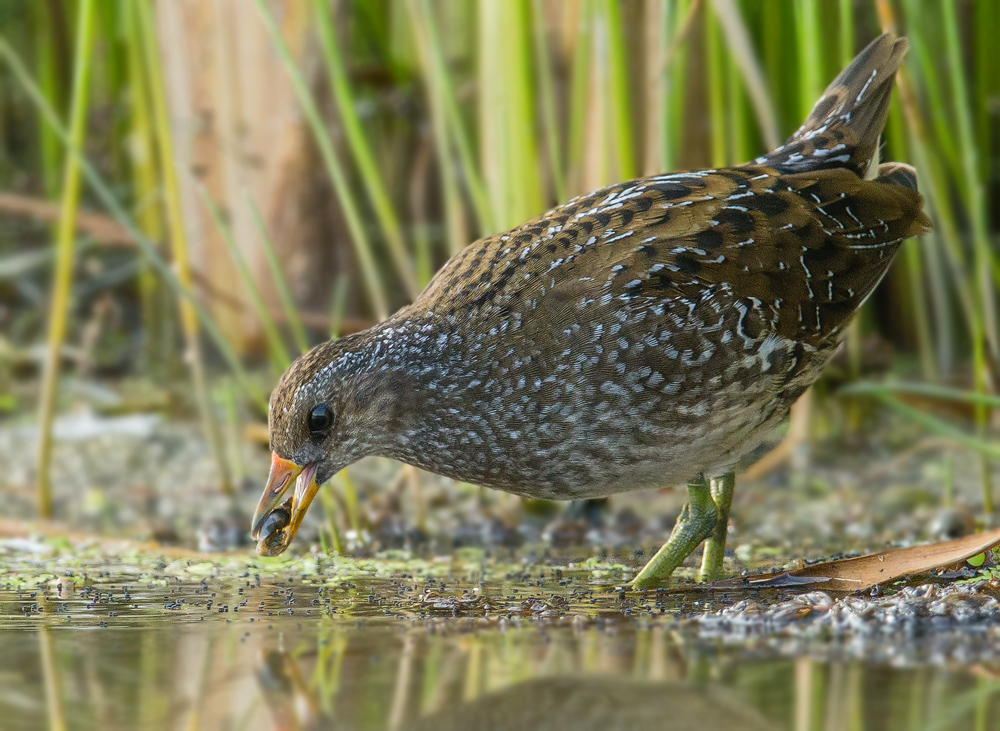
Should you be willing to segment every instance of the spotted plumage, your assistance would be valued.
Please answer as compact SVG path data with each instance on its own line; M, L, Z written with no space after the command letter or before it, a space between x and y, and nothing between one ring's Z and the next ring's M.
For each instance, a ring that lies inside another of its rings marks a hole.
M802 128L782 148L740 167L653 176L611 186L572 200L516 228L473 243L446 264L416 301L371 330L318 346L290 367L273 393L270 418L272 449L283 459L302 465L318 463L318 481L369 453L395 458L451 477L528 496L566 499L681 483L700 473L724 475L786 414L791 404L818 376L848 322L885 273L901 241L929 228L911 167L873 163L894 77L906 43L883 35L835 80ZM337 416L332 429L319 437L307 431L309 408L328 403Z

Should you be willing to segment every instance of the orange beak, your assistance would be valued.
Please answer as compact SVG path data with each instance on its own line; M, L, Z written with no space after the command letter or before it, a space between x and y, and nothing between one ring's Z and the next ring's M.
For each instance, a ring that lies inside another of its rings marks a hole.
M272 452L272 464L268 480L253 517L251 535L257 543L257 553L262 556L275 556L284 552L296 534L309 507L319 488L315 478L317 464L301 466ZM296 489L288 496L294 483Z

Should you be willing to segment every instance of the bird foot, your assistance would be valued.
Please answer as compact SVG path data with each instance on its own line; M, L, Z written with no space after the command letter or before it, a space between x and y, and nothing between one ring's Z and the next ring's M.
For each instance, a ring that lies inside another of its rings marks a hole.
M718 512L709 486L703 475L688 484L689 500L682 510L667 541L642 569L632 581L630 586L640 589L653 587L667 579L697 547L701 542L712 535L718 519Z
M721 578L728 527L729 516L735 483L734 473L729 473L713 479L709 485L702 474L688 485L689 499L677 521L668 540L631 582L631 587L639 589L654 587L669 578L673 572L697 547L702 541L706 541L699 577L701 582L712 581Z
M715 506L717 519L711 533L706 542L699 577L700 582L709 582L722 578L722 572L725 548L727 539L729 518L735 484L735 474L731 472L711 480L710 488L712 500Z

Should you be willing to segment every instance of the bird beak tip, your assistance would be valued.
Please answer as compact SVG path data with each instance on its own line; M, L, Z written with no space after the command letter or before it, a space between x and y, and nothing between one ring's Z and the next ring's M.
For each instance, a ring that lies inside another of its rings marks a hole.
M304 468L291 461L279 457L276 453L272 453L272 461L269 476L253 518L251 528L251 535L254 540L259 540L262 527L267 518L283 503L283 499L302 472Z
M273 454L270 474L252 522L251 536L257 543L257 554L263 556L276 556L284 552L298 531L309 507L319 488L316 478L318 463L302 466Z

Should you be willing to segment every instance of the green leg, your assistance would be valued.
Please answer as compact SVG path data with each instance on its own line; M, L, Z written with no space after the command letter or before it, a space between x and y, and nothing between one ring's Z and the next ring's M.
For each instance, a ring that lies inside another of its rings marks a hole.
M720 477L712 478L710 485L711 495L717 511L717 521L705 545L699 579L703 582L713 581L722 578L723 574L722 569L728 529L729 516L735 484L735 474L731 472Z
M711 489L702 474L688 485L689 499L677 521L668 540L631 582L633 588L649 588L655 586L668 578L672 573L697 547L702 541L711 535L717 520L717 508L712 496Z

